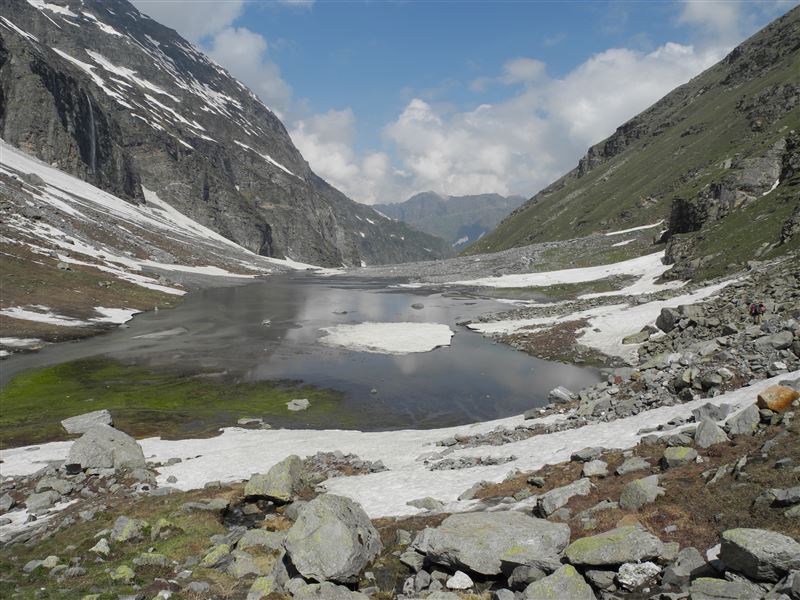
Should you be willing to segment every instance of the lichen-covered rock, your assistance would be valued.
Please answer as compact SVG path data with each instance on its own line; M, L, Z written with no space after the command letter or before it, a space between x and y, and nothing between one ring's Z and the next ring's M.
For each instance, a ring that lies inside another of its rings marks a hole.
M109 573L111 578L114 582L129 583L135 578L135 574L132 568L126 565L121 565Z
M297 455L291 455L282 461L276 464L265 474L259 474L253 475L246 485L244 491L245 496L258 496L284 503L291 502L294 498L301 485L303 468L302 460Z
M581 538L576 540L566 548L565 555L571 564L590 566L620 565L626 563L652 559L660 556L664 550L664 545L660 539L638 526L624 526L597 535Z
M67 457L66 464L80 464L83 469L95 468L100 469L143 469L147 467L141 446L130 436L107 425L95 425L86 431L83 436L73 443Z
M551 575L530 584L523 593L524 600L596 600L592 589L577 570L572 565L564 565Z
M223 566L232 561L231 552L231 547L227 544L219 544L210 550L200 561L199 565L204 568L218 568Z
M616 470L616 474L621 476L639 470L650 469L651 467L650 463L646 460L638 456L634 456L625 460Z
M768 530L748 528L737 528L723 532L720 555L722 562L730 569L741 573L753 580L775 582L792 570L800 570L800 543L786 535Z
M664 571L662 582L665 586L677 587L681 587L690 581L691 577L695 577L703 571L707 564L704 558L696 548L692 547L688 547L681 550L675 560Z
M653 582L661 572L661 568L655 564L649 561L639 563L626 563L621 566L617 575L617 580L623 588L633 590L649 584Z
M757 402L757 406L762 409L767 408L776 412L783 412L787 410L796 399L800 398L800 393L793 389L787 386L777 385L772 385L761 391L758 395Z
M304 584L296 586L292 590L292 597L296 600L369 600L369 597L360 592L351 591L346 587L328 582L324 582L316 584Z
M282 548L286 535L286 531L270 531L263 529L251 529L246 531L237 543L237 548L243 550L253 547L259 547L268 550L278 550Z
M359 574L378 554L382 547L379 535L361 506L347 498L331 494L322 494L301 508L297 520L287 533L285 547L292 563L301 575L308 579L346 583L356 580Z
M115 542L122 542L140 540L143 536L145 531L148 526L147 522L143 520L129 518L125 516L121 516L116 519L110 535L110 539Z
M658 475L653 475L630 482L623 487L620 497L619 506L625 510L637 510L646 504L653 502L658 497L664 494L666 490L658 485Z
M668 447L665 450L661 460L661 465L663 469L672 468L695 461L698 455L697 451L689 447L683 446Z
M261 577L257 577L249 589L247 596L247 600L261 600L271 594L280 590L280 589L275 580L272 576L263 576Z
M428 560L452 569L462 569L488 576L500 574L503 561L512 564L531 564L533 560L548 564L558 563L557 558L569 541L570 530L567 525L534 518L518 512L483 512L454 514L444 520L439 527L425 529L414 541L413 548L427 556Z

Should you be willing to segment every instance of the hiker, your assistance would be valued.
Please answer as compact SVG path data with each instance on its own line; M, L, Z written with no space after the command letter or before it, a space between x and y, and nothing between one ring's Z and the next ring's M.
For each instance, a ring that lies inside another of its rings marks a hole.
M749 305L749 314L753 319L753 323L757 324L761 323L762 316L766 311L766 307L763 301L756 303L755 301Z

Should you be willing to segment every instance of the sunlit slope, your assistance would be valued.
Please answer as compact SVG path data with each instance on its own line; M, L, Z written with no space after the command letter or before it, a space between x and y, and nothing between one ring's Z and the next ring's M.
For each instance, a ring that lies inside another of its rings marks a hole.
M612 136L591 148L575 169L539 193L507 218L493 231L466 251L471 254L496 251L537 242L563 239L669 219L673 198L691 199L699 196L709 186L724 183L743 160L766 156L772 147L800 125L800 8L796 8L758 33L731 52L724 60L666 96L654 105L617 129ZM768 191L771 181L763 191L754 186L748 192L755 198ZM787 180L778 187L797 184ZM777 199L783 194L769 195Z

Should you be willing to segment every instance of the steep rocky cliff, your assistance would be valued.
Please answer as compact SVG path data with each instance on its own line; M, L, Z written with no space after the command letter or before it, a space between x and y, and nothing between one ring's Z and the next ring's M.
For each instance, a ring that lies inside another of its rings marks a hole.
M800 128L800 8L795 8L740 45L719 63L672 92L616 130L610 137L589 149L577 167L529 200L488 235L466 251L472 253L495 251L536 242L564 239L666 220L669 228L662 241L670 241L668 252L675 260L706 261L718 257L717 273L725 260L739 261L785 251L789 238L780 232L793 230L789 220L800 200L800 184L797 177L797 132Z
M358 265L434 258L450 253L446 243L381 216L367 206L357 204L315 175L294 145L279 118L246 87L170 29L141 14L126 0L0 0L0 134L4 140L64 171L136 204L144 202L144 186L184 214L250 250L264 255L326 265Z

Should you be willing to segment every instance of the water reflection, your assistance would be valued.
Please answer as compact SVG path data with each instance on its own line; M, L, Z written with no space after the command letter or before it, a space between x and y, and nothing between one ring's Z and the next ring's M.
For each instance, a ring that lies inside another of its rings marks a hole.
M138 316L128 328L87 340L48 348L38 354L14 356L3 364L2 383L21 370L96 355L104 355L151 366L230 372L247 381L294 379L347 392L343 409L356 416L355 426L365 429L446 426L512 415L545 403L547 392L558 384L577 389L598 380L593 370L538 360L456 325L460 321L505 307L490 300L406 290L387 290L385 282L326 279L297 274L260 281L246 286L205 290L192 294L176 309ZM456 332L449 347L426 353L400 356L356 352L319 345L320 327L367 321L404 321L446 323ZM418 303L425 305L420 310L411 307Z

